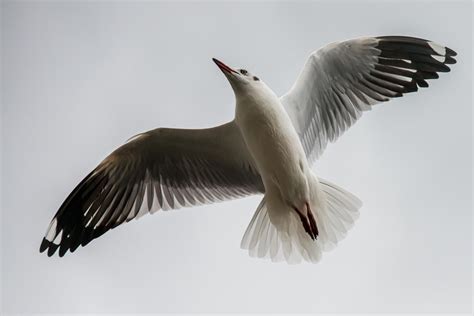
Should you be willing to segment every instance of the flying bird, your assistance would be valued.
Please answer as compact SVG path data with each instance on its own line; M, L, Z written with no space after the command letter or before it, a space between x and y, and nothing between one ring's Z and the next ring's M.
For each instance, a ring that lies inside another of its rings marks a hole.
M72 252L113 228L147 213L224 201L259 194L263 197L242 239L241 247L248 250L251 256L292 263L306 261L316 263L322 258L322 252L334 248L358 218L361 201L355 196L331 182L317 177L310 166L324 151L328 143L334 141L374 105L428 86L427 79L437 79L439 72L450 72L449 64L454 64L456 54L453 50L425 39L402 36L381 36L360 38L329 44L310 54L302 70L291 89L280 98L256 75L247 70L230 67L217 59L213 59L228 80L235 95L235 116L232 121L215 127L203 129L181 129L159 128L136 135L109 155L81 181L63 203L51 221L39 250L51 257L57 250L62 257L68 250Z

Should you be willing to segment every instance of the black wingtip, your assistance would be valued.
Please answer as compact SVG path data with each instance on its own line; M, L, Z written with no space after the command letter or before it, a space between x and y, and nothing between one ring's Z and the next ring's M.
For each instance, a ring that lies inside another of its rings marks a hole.
M53 256L59 246L49 241L45 238L43 238L39 249L40 253L42 253L46 251L48 257L49 257Z
M39 249L40 253L43 253L48 247L50 242L44 238L43 239L42 241Z
M49 257L53 256L57 249L58 249L59 245L57 245L51 242L49 242L49 247L47 253L48 257Z
M422 88L426 88L430 86L429 85L425 80L422 79L417 81L418 86Z
M446 64L455 64L457 63L456 59L455 59L448 55L446 55L446 58L444 62Z
M68 249L68 247L67 246L62 244L59 248L59 252L58 253L60 257L63 257L64 256Z
M457 56L457 52L456 52L453 50L447 47L445 47L446 51L446 54L450 56Z

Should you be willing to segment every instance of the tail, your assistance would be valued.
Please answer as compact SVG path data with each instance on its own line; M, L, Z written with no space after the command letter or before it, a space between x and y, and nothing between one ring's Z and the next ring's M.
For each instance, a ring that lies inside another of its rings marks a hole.
M268 258L275 262L284 261L291 263L298 263L302 260L315 263L321 259L323 251L327 251L333 248L343 239L358 217L362 202L355 196L343 189L325 180L318 180L313 174L310 182L312 191L311 202L311 208L318 227L318 236L314 241L305 231L299 217L291 209L280 210L284 204L279 201L275 201L273 197L265 195L258 207L242 239L241 248L247 249L252 257Z

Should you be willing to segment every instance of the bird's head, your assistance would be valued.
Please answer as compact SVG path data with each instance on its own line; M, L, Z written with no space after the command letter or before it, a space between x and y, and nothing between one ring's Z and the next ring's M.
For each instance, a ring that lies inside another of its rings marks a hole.
M212 59L225 75L237 96L249 93L253 93L266 90L267 86L260 80L260 78L253 74L249 71L245 69L235 69L227 65L215 58Z

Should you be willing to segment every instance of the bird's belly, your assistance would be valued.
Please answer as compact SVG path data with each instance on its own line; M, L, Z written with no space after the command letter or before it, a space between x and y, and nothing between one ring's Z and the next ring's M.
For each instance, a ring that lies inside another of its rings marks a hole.
M282 190L286 188L305 183L305 169L307 165L306 157L298 136L291 125L290 126L273 121L270 123L264 120L257 122L254 119L251 124L246 125L245 139L251 153L262 177L264 184L273 183Z

